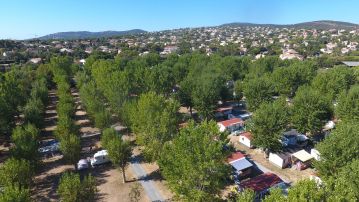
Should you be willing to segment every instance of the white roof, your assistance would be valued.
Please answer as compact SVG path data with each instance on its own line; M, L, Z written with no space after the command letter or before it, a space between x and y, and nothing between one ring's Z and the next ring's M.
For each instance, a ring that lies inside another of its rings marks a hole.
M300 160L300 161L305 162L313 158L309 153L304 150L301 150L291 155L293 156Z

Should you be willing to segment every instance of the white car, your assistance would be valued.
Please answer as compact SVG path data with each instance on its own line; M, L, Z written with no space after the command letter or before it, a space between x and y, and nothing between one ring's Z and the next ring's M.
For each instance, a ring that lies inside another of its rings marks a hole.
M80 159L77 164L77 170L82 170L90 168L89 167L89 163L87 159Z

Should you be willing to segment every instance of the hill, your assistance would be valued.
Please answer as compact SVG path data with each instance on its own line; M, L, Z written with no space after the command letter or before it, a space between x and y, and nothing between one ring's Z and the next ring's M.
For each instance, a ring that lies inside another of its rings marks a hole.
M86 31L66 32L62 32L46 35L38 38L36 38L41 40L60 39L66 40L79 39L95 38L110 37L127 35L131 35L135 34L146 33L146 31L139 29L132 29L134 30L120 31L113 31L93 32Z
M250 27L259 26L272 27L277 28L275 27L282 28L287 28L308 29L320 29L324 30L333 29L358 29L359 25L358 24L336 21L324 20L322 21L318 21L306 22L294 24L281 25L275 24L265 24L245 23L231 23L220 25L223 26L233 26Z

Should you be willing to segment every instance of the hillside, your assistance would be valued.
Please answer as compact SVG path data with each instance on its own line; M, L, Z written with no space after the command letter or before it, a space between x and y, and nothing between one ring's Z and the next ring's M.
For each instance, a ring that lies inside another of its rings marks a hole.
M239 26L246 27L246 26L250 27L259 26L274 27L283 28L287 27L287 28L308 29L321 29L325 30L330 29L358 29L359 25L357 24L345 22L336 21L322 20L324 21L319 21L305 22L301 23L284 25L272 24L265 24L245 23L231 23L220 25L223 26Z
M68 32L61 32L47 35L37 38L41 40L58 39L70 40L73 39L80 39L93 38L112 37L117 36L130 35L144 33L146 33L146 31L139 29L132 29L134 30L120 31L113 31L93 32L84 31Z

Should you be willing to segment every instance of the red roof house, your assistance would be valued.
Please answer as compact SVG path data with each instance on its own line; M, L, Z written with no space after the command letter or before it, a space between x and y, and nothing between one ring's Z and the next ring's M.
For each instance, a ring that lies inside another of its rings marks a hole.
M283 182L278 176L272 173L265 173L258 176L248 180L240 183L240 187L243 189L250 189L258 193L260 193L266 191L273 186Z
M220 132L229 131L229 132L233 132L240 129L240 128L244 126L244 121L242 119L238 118L235 118L231 119L219 122L216 124L219 126L220 130Z

